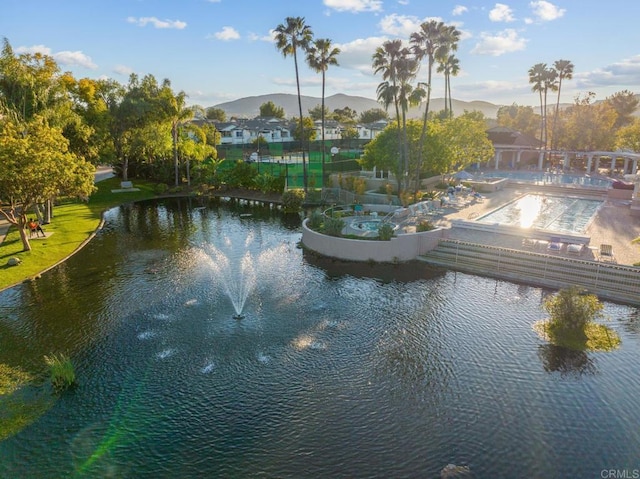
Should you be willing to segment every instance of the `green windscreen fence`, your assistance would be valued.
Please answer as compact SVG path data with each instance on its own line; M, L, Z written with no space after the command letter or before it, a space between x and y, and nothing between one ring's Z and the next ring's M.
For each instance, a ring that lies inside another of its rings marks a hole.
M261 161L256 161L252 163L258 174L267 173L274 176L286 176L288 188L304 188L303 154L299 151L290 151L286 149L287 144L277 143L272 143L267 146L261 147L260 152ZM341 171L351 171L359 169L359 164L354 160L359 159L362 151L355 149L351 150L344 147L338 155L333 155L327 150L324 155L324 176ZM323 188L323 156L321 148L312 148L310 152L305 152L304 156L307 169L307 187L312 188ZM223 171L232 169L236 161L248 158L249 152L248 148L234 147L225 147L224 152L225 161L219 167Z

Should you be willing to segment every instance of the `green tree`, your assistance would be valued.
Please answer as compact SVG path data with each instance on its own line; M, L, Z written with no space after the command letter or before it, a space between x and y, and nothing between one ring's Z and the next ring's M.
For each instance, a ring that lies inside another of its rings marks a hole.
M594 103L595 94L590 92L585 95L577 97L574 104L563 111L561 117L562 121L558 128L558 141L560 147L571 150L604 151L611 151L615 142L615 135L612 135L617 115L612 106L608 102Z
M616 132L615 147L619 149L624 149L636 152L640 152L640 118L635 118L631 123L618 129Z
M0 195L0 202L9 206L0 210L5 218L19 229L24 251L30 251L31 247L25 229L28 214L37 204L59 196L75 196L88 197L94 190L93 174L95 169L92 165L68 150L68 142L64 137L60 128L50 127L45 119L36 115L30 122L18 123L7 119L0 123Z
M340 129L340 135L341 139L343 139L350 140L350 139L354 140L359 138L359 134L357 129L354 127L348 125Z
M360 114L358 121L363 124L375 123L376 121L383 120L388 120L389 116L387 112L380 108L374 108L365 111Z
M296 79L297 93L299 112L299 125L303 125L303 117L300 88L299 72L297 55L298 49L306 51L313 37L313 33L310 26L306 25L304 17L287 17L284 24L280 24L276 27L275 32L276 47L282 53L284 57L293 56L294 60ZM305 195L307 191L308 175L304 148L302 148L303 181Z
M308 111L310 118L315 121L322 120L323 114L325 118L332 118L332 116L326 105L323 110L322 104L318 104L310 109Z
M315 126L313 120L309 117L303 117L302 130L300 126L300 122L297 118L295 121L295 127L293 133L293 138L298 141L304 144L309 142L315 140L316 135Z
M497 114L497 121L498 125L514 129L535 138L539 129L540 121L540 117L535 112L533 107L529 106L520 106L514 103L512 105L499 107Z
M226 120L226 113L223 109L214 107L210 107L205 110L206 118L209 120L213 120L223 122L227 121Z
M635 94L627 90L618 92L611 96L606 98L605 102L609 103L612 108L617 112L617 118L615 124L615 129L628 125L635 120L634 113L637 111L640 101Z
M346 124L355 125L357 120L357 112L349 107L348 106L343 108L338 109L334 109L332 116L333 119L341 123Z
M337 57L340 53L340 49L333 46L330 39L315 39L309 46L307 52L307 62L311 69L318 73L321 73L322 77L321 110L321 120L322 160L322 176L324 185L325 169L325 95L326 72L331 65L338 65Z
M262 104L259 108L259 117L264 118L274 118L285 119L285 112L283 107L277 106L271 100Z
M457 172L476 162L484 163L494 157L494 148L486 133L486 124L483 115L478 112L466 112L462 115L442 122L443 127L440 140L446 146L447 154L443 157L447 160L443 164L443 173Z

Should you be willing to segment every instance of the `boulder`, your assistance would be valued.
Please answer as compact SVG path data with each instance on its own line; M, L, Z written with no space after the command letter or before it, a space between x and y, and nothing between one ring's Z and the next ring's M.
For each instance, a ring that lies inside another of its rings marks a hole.
M12 257L8 259L7 264L9 266L16 266L20 264L21 263L21 259L17 257Z

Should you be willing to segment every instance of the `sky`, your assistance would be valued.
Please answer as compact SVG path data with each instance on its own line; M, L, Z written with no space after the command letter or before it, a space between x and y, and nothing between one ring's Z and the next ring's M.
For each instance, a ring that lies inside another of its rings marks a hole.
M77 78L112 78L125 85L131 73L154 75L159 82L168 78L175 92L185 91L188 104L207 107L244 97L276 93L297 93L293 58L283 56L274 45L273 30L288 17L303 17L316 38L327 38L341 50L337 66L331 66L326 73L326 96L340 93L376 99L376 87L383 79L371 69L371 56L384 41L398 38L406 42L423 21L437 20L456 27L462 34L456 53L461 72L450 80L454 99L486 101L500 105L539 105L539 95L531 91L527 71L538 62L552 66L556 60L570 60L574 66L573 79L562 82L561 103L572 103L577 96L593 92L597 101L624 90L640 94L640 2L633 0L546 0L497 2L472 0L63 0L1 0L0 36L8 40L15 53L43 52L54 57L63 72L70 71ZM301 94L321 98L321 76L300 62ZM436 73L433 79L432 98L444 97L444 78ZM418 81L426 81L426 64L418 74Z

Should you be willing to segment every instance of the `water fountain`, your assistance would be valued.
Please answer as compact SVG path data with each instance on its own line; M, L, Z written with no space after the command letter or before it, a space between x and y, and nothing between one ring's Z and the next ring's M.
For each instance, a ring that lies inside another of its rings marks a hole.
M219 282L232 304L235 311L233 319L244 319L243 311L244 306L249 295L256 283L256 272L254 266L254 260L250 251L245 251L242 256L234 255L232 250L226 253L211 244L207 243L202 246L200 255L203 262L210 270L213 276L213 281Z

